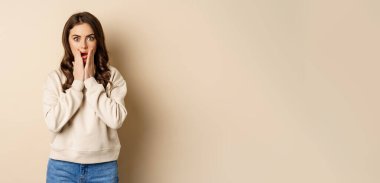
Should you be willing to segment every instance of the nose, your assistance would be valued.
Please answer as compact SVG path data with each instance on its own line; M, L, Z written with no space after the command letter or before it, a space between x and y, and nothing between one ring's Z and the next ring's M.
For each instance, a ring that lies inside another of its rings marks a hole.
M80 45L82 49L87 49L87 43L85 39L81 41L81 45Z

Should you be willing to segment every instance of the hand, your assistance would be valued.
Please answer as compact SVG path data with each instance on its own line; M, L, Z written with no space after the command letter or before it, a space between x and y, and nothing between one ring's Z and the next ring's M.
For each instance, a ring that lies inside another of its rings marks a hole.
M84 79L84 67L83 62L82 60L80 51L76 49L73 54L74 54L73 69L73 75L75 80L79 80L83 81Z
M94 76L95 74L95 70L94 57L94 53L93 49L90 49L88 53L87 59L84 71L85 71L85 79L87 79Z

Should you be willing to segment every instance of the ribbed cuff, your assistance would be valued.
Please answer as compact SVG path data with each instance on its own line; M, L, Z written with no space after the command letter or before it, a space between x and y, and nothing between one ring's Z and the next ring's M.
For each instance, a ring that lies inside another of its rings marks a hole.
M87 78L84 82L85 87L88 89L89 88L91 88L98 84L95 78L93 77L89 77L91 78Z
M79 80L74 80L71 87L75 90L78 91L82 91L84 87L84 85L83 81Z
M51 146L51 149L49 157L56 160L60 160L78 163L87 164L106 162L116 160L118 159L120 151L120 145L117 146L109 149L102 149L94 151L82 151L78 150L70 149L67 147L61 146L63 147L62 149L58 149Z

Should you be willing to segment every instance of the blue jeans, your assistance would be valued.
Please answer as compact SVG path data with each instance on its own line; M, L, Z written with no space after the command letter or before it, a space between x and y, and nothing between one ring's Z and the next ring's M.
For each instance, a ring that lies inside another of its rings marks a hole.
M118 183L119 180L118 175L118 165L116 160L108 162L92 164L82 164L64 161L56 160L49 158L47 172L46 183L62 183L60 182L68 183Z

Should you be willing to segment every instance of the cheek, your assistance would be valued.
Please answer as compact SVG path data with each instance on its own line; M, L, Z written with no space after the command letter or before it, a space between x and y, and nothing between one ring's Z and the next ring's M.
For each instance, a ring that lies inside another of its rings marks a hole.
M88 47L94 50L96 50L96 45L97 47L96 42L92 42L88 44Z
M71 42L69 42L70 47L72 51L72 52L77 49L79 48L78 45L78 44Z

